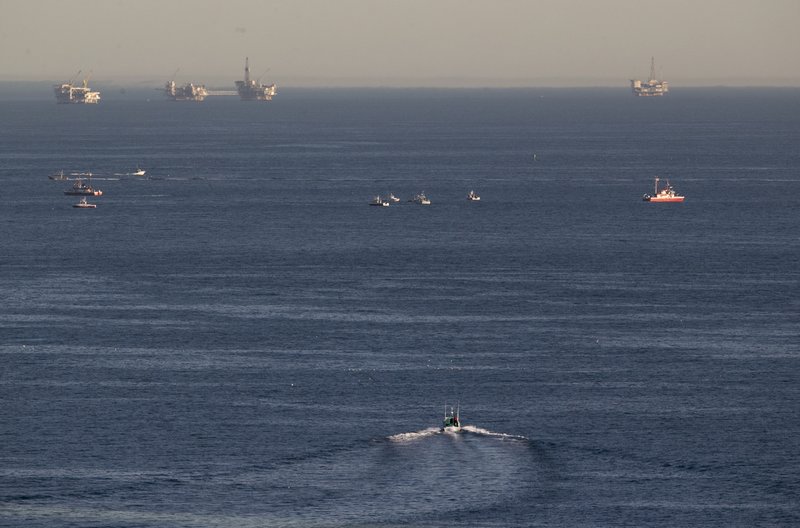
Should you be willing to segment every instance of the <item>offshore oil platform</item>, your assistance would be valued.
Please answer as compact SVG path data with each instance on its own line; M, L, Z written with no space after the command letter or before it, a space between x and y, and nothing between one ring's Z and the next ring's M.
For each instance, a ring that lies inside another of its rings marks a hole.
M651 63L650 76L648 80L644 81L633 79L630 81L633 94L640 97L647 97L662 96L668 92L668 82L656 78L654 59L651 56Z
M100 102L100 91L93 91L88 87L88 83L91 73L82 81L82 86L77 86L73 84L75 78L82 72L79 70L70 80L64 83L53 86L57 104L96 104Z
M276 84L268 85L260 84L260 80L250 80L249 59L246 58L244 74L244 80L235 81L238 94L243 101L259 100L260 101L270 101L276 94Z
M188 83L182 86L177 86L174 80L169 80L165 86L165 93L170 100L177 101L189 101L202 102L209 94L204 85L195 85L191 83Z

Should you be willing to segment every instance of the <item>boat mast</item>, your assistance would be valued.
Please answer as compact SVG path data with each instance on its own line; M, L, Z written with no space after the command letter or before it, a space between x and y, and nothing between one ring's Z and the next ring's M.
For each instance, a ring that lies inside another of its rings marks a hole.
M658 193L658 183L660 179L659 177L655 177L654 190L654 195L657 195Z

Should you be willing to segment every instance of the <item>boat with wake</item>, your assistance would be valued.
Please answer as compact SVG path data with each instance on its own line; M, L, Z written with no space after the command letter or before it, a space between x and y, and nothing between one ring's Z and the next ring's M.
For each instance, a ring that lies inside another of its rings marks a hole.
M669 180L666 180L666 186L659 190L659 184L660 178L655 176L654 191L654 195L646 194L643 195L643 200L649 202L683 202L685 197L677 194L669 182Z
M445 407L443 424L440 430L441 432L452 433L458 433L462 430L460 418L460 409L458 403L455 409L451 406L448 412L447 403Z

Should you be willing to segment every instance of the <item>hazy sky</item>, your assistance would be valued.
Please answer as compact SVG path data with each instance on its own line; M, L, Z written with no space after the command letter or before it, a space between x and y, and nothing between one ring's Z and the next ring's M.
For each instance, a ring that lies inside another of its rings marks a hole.
M176 82L230 83L242 77L244 57L249 55L252 75L284 86L321 85L440 86L601 85L627 84L628 78L648 76L651 55L656 57L658 70L673 84L800 84L800 0L213 0L0 0L0 79L65 80L80 70L93 71L94 79L119 82L164 83L180 67Z

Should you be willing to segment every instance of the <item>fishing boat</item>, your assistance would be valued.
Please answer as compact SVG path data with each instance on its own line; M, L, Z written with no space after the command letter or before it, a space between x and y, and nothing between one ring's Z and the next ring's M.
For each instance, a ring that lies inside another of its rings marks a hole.
M78 178L72 187L64 191L64 195L85 196L100 196L103 194L102 191L93 188L89 185L85 184L82 179Z
M467 198L467 200L472 201L480 201L480 196L475 193L473 189L468 193Z
M666 182L666 186L659 190L659 184L660 178L655 176L654 191L654 195L646 194L643 195L643 200L649 202L683 202L685 197L678 195L670 184L668 179Z
M375 196L375 198L368 204L371 206L378 206L387 207L391 204L389 202L384 200L379 196Z
M50 180L56 180L61 181L66 180L68 179L63 170L59 172L51 175L49 177Z
M413 197L410 201L417 204L422 205L430 205L431 203L430 199L428 199L424 193L425 192L421 192Z
M448 412L447 404L445 404L444 418L442 427L441 428L441 432L456 433L461 432L460 410L458 403L455 409L451 406Z
M86 198L84 196L77 204L73 204L73 207L76 208L88 209L89 208L96 208L96 204L90 203L88 203Z
M400 202L400 198L396 197L394 194L390 193L386 198L389 202L396 203Z

